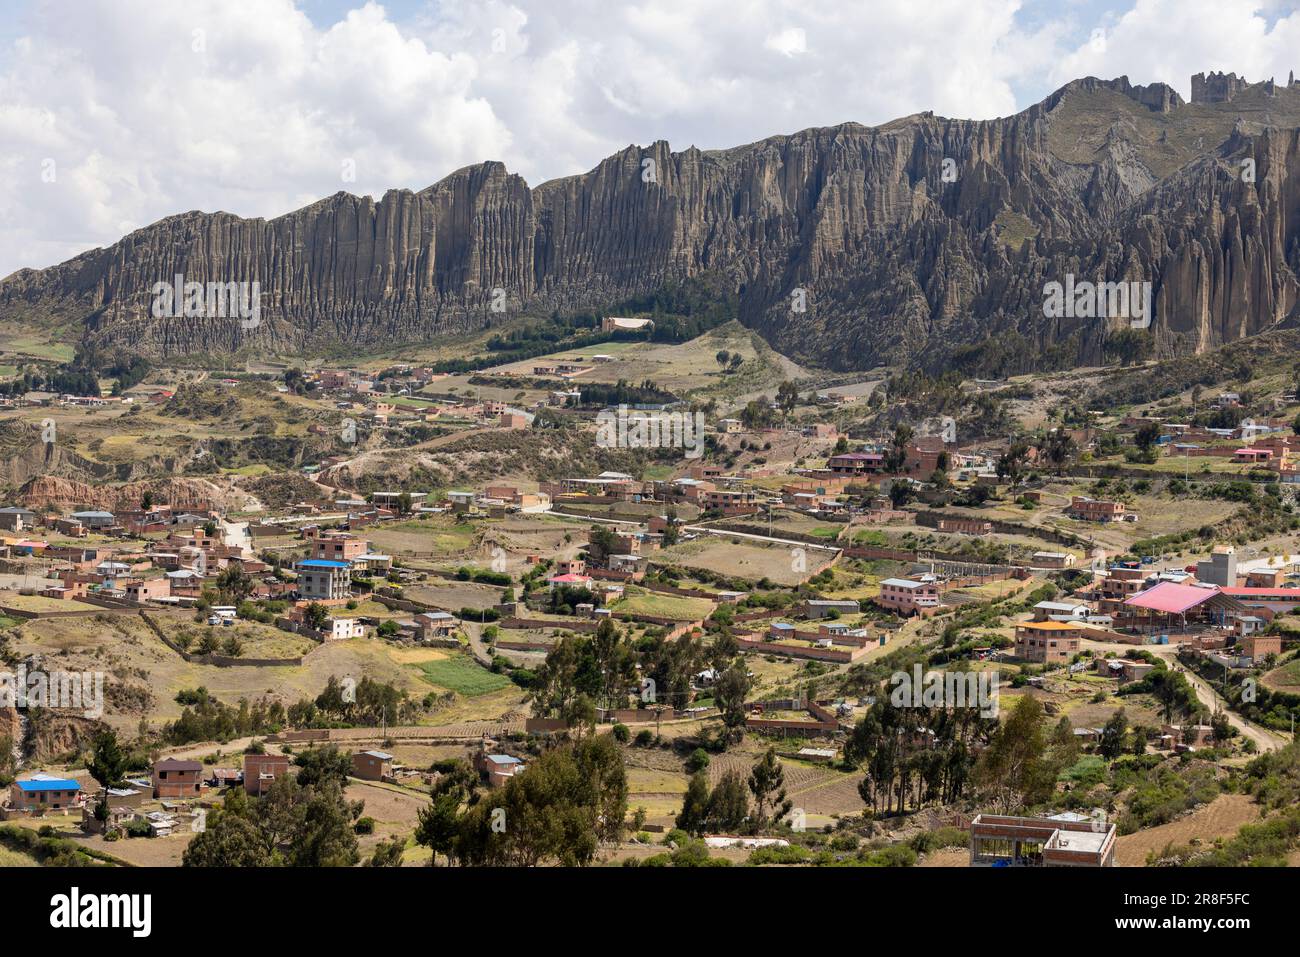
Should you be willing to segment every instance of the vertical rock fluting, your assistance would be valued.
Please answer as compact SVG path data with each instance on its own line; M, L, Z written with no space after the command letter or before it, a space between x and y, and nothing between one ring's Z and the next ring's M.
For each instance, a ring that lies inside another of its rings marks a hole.
M0 284L0 319L77 320L95 342L160 356L257 350L297 350L329 343L392 344L482 328L515 313L602 308L694 276L713 275L740 293L741 317L784 351L839 367L901 361L1014 330L1040 350L1078 339L1078 361L1097 358L1107 323L1043 316L1044 284L1071 274L1092 281L1150 281L1155 293L1154 334L1162 350L1199 350L1248 335L1294 316L1300 267L1300 87L1268 88L1215 79L1201 83L1203 103L1187 107L1169 87L1089 78L1073 82L1017 116L989 121L947 120L923 113L873 128L850 124L776 137L729 150L672 152L664 141L623 150L588 172L530 187L497 162L468 167L419 192L393 190L379 200L340 193L272 221L194 212L174 216L49 270L19 272ZM153 316L153 287L178 275L200 283L258 282L262 294L259 326L249 329L233 318ZM807 311L791 310L793 290L806 290Z

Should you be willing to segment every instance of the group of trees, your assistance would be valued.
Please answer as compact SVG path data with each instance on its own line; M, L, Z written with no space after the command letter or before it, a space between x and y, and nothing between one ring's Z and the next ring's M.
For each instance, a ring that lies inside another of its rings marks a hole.
M364 808L364 802L346 800L343 790L350 767L349 757L333 747L309 750L298 757L298 776L280 776L262 797L251 801L240 787L227 792L221 807L210 812L205 831L197 835L186 848L181 861L185 867L280 866L321 867L348 867L360 862L355 826Z
M476 779L466 766L453 767L437 781L430 806L420 811L415 840L433 851L435 865L440 856L464 866L535 866L552 863L564 866L583 866L593 862L601 842L621 839L627 807L627 783L622 751L611 735L602 735L564 742L541 755L492 794L492 800L479 799Z
M866 772L858 790L863 800L877 813L901 812L930 802L948 803L962 798L970 781L978 745L985 744L996 730L996 719L982 717L977 708L899 707L882 695L855 727L844 749L845 760Z
M695 677L707 668L714 672L713 697L723 720L718 744L724 747L741 737L746 715L744 705L752 685L728 622L731 609L724 610L708 623L712 637L686 635L670 642L659 636L647 636L633 644L611 619L603 619L595 632L562 637L535 671L529 692L537 714L563 718L581 734L581 726L593 723L595 708L622 708L634 703L659 708L685 707L692 698Z
M753 766L747 780L737 770L729 770L722 775L716 786L710 789L706 772L700 769L691 777L681 810L676 819L676 826L691 835L699 835L709 831L720 831L730 833L761 833L787 816L792 808L792 802L787 798L784 783L784 771L773 748L769 748L762 758Z

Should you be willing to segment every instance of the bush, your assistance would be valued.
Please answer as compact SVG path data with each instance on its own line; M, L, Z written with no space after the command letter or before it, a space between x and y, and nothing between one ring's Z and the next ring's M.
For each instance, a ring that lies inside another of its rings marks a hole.
M151 832L149 823L146 819L136 819L128 820L125 825L125 831L128 837L149 837Z
M374 818L367 816L358 819L354 826L355 833L363 835L373 834L376 822Z
M708 767L710 760L709 754L702 748L696 748L687 759L686 764L686 770L692 774Z
M654 742L654 733L647 729L643 729L637 733L635 740L635 745L641 747L648 747Z
M619 723L615 723L612 729L612 733L615 739L621 743L627 743L630 738L630 730L625 724Z

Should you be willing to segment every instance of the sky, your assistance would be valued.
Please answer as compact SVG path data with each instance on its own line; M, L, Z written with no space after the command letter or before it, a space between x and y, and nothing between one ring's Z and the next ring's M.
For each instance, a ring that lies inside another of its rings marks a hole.
M1300 69L1300 0L662 0L395 0L383 4L358 0L0 0L0 274L57 263L174 213L197 209L271 218L342 190L378 198L391 187L418 190L469 164L498 159L533 184L587 170L625 146L667 140L674 150L724 148L806 128L852 121L873 125L927 109L949 117L986 119L1018 112L1080 75L1167 82L1188 98L1192 73L1224 69L1258 80Z

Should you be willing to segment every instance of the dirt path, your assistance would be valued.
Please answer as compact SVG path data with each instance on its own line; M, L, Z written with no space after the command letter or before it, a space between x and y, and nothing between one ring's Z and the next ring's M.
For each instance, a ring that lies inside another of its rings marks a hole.
M1228 709L1227 704L1207 681L1177 662L1174 646L1149 646L1173 669L1182 673L1193 687L1200 702L1212 712L1223 710L1230 724L1244 736L1255 742L1260 751L1273 751L1286 746L1290 741L1289 736L1269 730L1250 722Z

